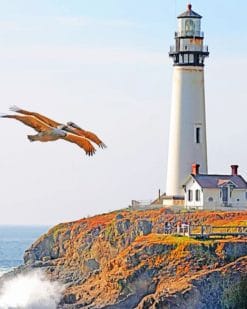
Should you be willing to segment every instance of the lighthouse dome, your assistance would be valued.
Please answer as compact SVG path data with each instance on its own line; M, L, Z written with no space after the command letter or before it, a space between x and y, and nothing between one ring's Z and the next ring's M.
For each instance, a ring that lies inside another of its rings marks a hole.
M202 17L202 16L192 10L192 5L190 4L188 4L187 9L188 10L178 16L177 18L197 18L201 19Z

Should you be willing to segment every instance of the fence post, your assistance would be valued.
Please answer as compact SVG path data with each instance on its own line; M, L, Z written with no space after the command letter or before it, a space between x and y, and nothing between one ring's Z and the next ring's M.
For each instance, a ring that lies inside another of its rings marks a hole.
M201 236L203 239L204 231L204 226L202 224L201 229Z
M189 223L188 228L188 235L190 238L191 234L191 225Z

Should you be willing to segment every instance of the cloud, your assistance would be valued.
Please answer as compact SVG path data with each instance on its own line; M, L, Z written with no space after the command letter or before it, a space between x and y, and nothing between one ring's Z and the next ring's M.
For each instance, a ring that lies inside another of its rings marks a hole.
M163 52L133 49L113 48L96 47L96 48L72 46L35 46L20 48L18 50L18 54L13 48L2 48L0 51L0 56L5 62L8 58L10 60L21 59L22 61L49 61L53 63L66 62L72 64L74 63L78 65L81 64L128 64L143 63L151 65L162 64L166 64L168 61Z
M11 32L15 32L24 30L25 28L15 21L9 20L5 20L0 21L0 31L3 32L7 32L7 33Z
M87 27L91 26L104 27L110 27L117 28L115 27L124 28L131 28L136 27L134 28L139 28L142 26L136 22L128 20L123 19L109 20L96 19L88 17L78 16L60 16L55 18L56 21L62 25L65 25L71 27Z

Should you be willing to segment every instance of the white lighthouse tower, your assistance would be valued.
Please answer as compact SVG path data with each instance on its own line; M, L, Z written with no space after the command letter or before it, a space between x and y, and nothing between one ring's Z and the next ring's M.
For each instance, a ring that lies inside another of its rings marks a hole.
M188 4L187 11L178 16L178 30L175 34L175 46L171 46L169 56L173 58L174 66L173 79L172 100L170 126L167 179L166 194L167 198L178 199L184 195L184 191L182 186L186 178L191 172L191 168L192 164L199 164L201 173L207 173L207 153L206 130L205 104L204 81L204 60L209 54L207 46L203 46L204 35L201 31L201 16L192 10L192 5Z

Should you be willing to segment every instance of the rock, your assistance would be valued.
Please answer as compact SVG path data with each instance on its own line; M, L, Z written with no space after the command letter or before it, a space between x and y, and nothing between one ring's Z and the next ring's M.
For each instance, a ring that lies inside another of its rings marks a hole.
M120 220L124 218L124 217L121 213L116 215L116 220Z
M224 255L226 259L226 260L230 262L235 260L240 257L243 256L247 255L247 245L245 246L243 246L242 242L238 242L234 243L230 242L226 242L223 247L222 252Z
M121 235L127 231L130 227L131 223L130 225L130 220L128 219L120 221L119 220L116 224L116 228L119 235Z
M76 301L76 295L74 294L68 294L63 297L63 302L66 304L74 304Z
M237 225L247 220L247 212L235 212L229 213L206 212L175 214L158 210L148 210L105 214L72 222L57 225L42 236L25 252L24 260L25 264L12 272L0 278L0 285L4 280L37 268L41 269L51 280L57 280L65 286L64 296L57 308L65 309L86 308L90 309L103 308L116 309L135 308L139 309L160 308L198 309L247 308L246 303L247 244L246 239L212 239L208 241L198 240L161 234L164 229L164 222L170 222L176 226L176 222L185 220L192 224L201 224L210 225L217 221L217 225L230 223Z
M86 261L85 262L85 266L91 271L99 270L99 263L94 259L90 259Z
M51 248L50 253L51 259L57 259L59 256L59 247L57 246L55 246Z
M50 260L51 258L51 256L44 256L42 259L43 262L46 262Z
M137 225L138 231L138 233L141 235L146 235L150 233L151 233L152 229L152 223L150 221L146 220L139 220L138 223L138 227Z
M52 255L56 256L56 254L52 253L53 249L55 243L53 235L49 235L46 237L42 238L35 243L30 249L25 252L24 256L24 260L25 264L32 264L34 261L39 260L43 260L41 259L45 256L52 256Z

